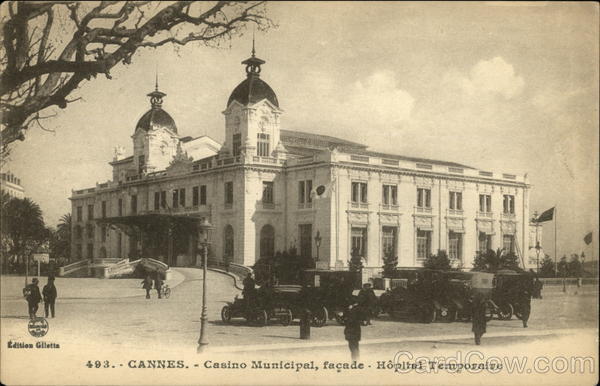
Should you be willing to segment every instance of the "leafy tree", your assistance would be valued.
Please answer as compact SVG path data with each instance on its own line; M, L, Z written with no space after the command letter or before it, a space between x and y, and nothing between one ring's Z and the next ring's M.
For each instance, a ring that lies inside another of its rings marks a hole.
M571 256L571 260L568 264L567 268L568 276L573 277L581 277L583 273L583 266L577 254L572 254Z
M68 261L70 261L71 255L71 250L70 246L71 240L71 236L72 218L70 212L61 217L56 229L52 232L52 236L50 242L50 247L51 257L56 258L64 258Z
M518 257L513 252L505 253L503 249L497 249L496 251L490 250L483 253L479 253L475 258L473 265L474 266L473 271L493 272L503 269L520 270Z
M452 269L451 262L445 250L438 250L438 253L434 255L429 255L424 262L423 265L426 269L443 270L447 271Z
M554 262L549 255L545 255L543 260L541 262L540 267L540 271L539 273L541 277L554 277L555 275L555 266Z
M0 120L3 154L7 155L9 143L24 139L24 132L35 123L42 128L40 121L53 115L47 113L44 118L40 113L47 108L57 106L62 109L79 98L73 98L73 94L82 82L103 73L109 80L111 69L120 64L129 64L137 51L143 47L156 48L168 44L178 47L193 42L197 44L216 47L235 36L240 36L250 22L263 31L275 25L266 15L266 3L261 1L225 1L211 2L185 1L163 2L139 1L108 1L84 2L76 1L42 2L8 1L1 4L3 41L0 47Z
M353 248L350 259L348 262L349 270L355 272L362 270L363 266L362 258L358 252L358 248Z
M558 276L559 277L566 277L568 274L568 262L567 257L565 254L559 261L557 266Z
M383 261L384 261L384 265L382 266L383 270L383 276L386 277L393 277L393 275L397 267L398 261L398 257L393 255L393 254L388 255L390 256L384 256Z
M1 206L2 211L1 216L1 229L3 241L6 242L6 248L7 252L5 258L12 255L17 260L23 263L27 262L32 253L40 246L49 239L49 230L45 227L41 210L38 204L27 198L21 199L17 198L13 198Z

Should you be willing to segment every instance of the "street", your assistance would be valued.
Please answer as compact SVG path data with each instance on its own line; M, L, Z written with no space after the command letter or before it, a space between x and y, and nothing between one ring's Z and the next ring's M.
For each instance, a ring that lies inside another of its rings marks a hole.
M202 271L194 268L174 268L180 279L176 281L170 299L157 299L153 290L151 300L146 300L137 280L121 283L117 280L89 279L60 279L57 283L59 294L56 319L48 318L49 332L41 339L34 338L27 333L26 301L9 291L19 290L24 278L3 277L2 306L2 342L35 342L39 340L58 343L61 349L49 350L23 350L7 349L7 343L2 344L2 355L8 361L31 360L31 353L43 360L51 351L53 359L73 360L81 367L86 361L168 357L173 358L194 357L199 334L201 305ZM566 294L559 288L546 288L543 300L532 300L532 313L528 329L524 329L519 320L489 322L482 346L474 346L470 323L441 323L425 324L394 321L385 315L372 321L374 325L362 328L361 352L364 358L382 358L390 361L399 350L413 350L425 353L480 349L506 353L530 353L543 347L538 342L553 342L553 348L562 347L566 338L570 346L595 351L596 340L588 338L597 336L597 286L586 286L575 295L575 288L569 288ZM345 357L348 353L342 327L332 320L322 328L311 328L311 340L300 340L298 320L286 328L273 321L268 327L250 327L242 319L232 320L231 325L225 325L220 318L220 311L223 305L240 293L233 285L233 278L209 270L208 337L211 358L311 358ZM78 280L89 286L98 285L97 292L87 287L88 298L72 297L61 298L61 293L74 294ZM102 297L102 287L122 285L121 297ZM579 339L583 345L573 345L569 339ZM38 316L44 316L42 303Z

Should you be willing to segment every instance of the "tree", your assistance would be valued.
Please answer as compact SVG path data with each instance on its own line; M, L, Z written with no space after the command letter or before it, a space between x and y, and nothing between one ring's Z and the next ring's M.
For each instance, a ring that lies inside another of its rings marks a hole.
M363 266L362 258L359 253L358 248L353 248L351 253L351 257L349 261L348 262L349 270L353 272L356 272L362 270Z
M17 198L13 198L2 206L1 221L2 238L6 243L7 252L5 258L12 256L17 260L26 263L33 252L49 239L49 232L44 223L41 210L38 204L27 198L21 199Z
M393 255L393 254L388 255L390 256L384 256L383 261L384 261L384 265L382 266L383 270L383 276L386 277L393 277L393 275L396 270L396 269L398 262L398 257Z
M452 269L450 260L445 250L438 250L438 253L434 255L429 255L426 259L423 264L424 268L438 270L444 270L446 271Z
M560 260L557 265L558 277L566 277L568 274L568 262L567 257L565 254Z
M53 115L42 116L41 112L50 107L57 106L62 109L77 99L72 95L82 82L103 73L109 79L111 69L121 63L130 64L134 54L142 47L156 48L168 44L178 47L192 42L213 47L242 34L248 23L253 23L262 31L274 25L266 15L266 2L227 1L209 2L187 1L164 2L142 1L109 1L91 2L69 1L39 2L8 1L0 6L3 17L1 23L3 37L0 52L0 124L4 155L8 154L8 145L18 139L24 141L24 132L33 126L34 122L43 129L40 121Z
M57 229L52 232L52 236L50 241L50 245L51 257L56 258L66 258L67 261L70 261L71 253L70 242L71 244L71 236L72 218L70 212L62 216L57 226Z
M496 272L501 269L520 270L518 257L513 252L505 253L503 249L497 249L496 251L490 250L483 253L479 253L475 258L473 265L474 266L473 271Z
M539 273L541 277L554 277L555 275L555 266L554 262L549 255L545 255L540 265L540 271Z
M578 255L576 254L572 254L571 257L571 261L568 263L567 268L568 276L571 277L581 277L583 273L583 267Z

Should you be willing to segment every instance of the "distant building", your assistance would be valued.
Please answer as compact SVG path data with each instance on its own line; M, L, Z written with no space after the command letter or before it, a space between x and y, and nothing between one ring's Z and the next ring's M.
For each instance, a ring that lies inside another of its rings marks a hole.
M106 257L154 257L172 265L197 264L199 234L196 225L205 216L215 227L210 251L212 259L251 266L260 258L295 247L300 255L315 258L317 267L336 269L347 267L352 250L358 253L371 273L380 271L385 254L397 256L401 267L420 267L428 255L445 249L455 265L469 270L478 251L502 248L520 255L529 250L529 185L526 176L480 170L457 163L380 153L368 150L366 145L330 136L281 129L282 110L275 92L260 76L262 60L253 56L245 61L247 77L233 90L225 108L225 142L221 144L206 136L195 138L183 136L173 119L162 107L165 94L156 89L150 93L151 107L139 120L133 131L133 155L125 157L123 148L117 148L112 163L113 179L92 188L72 191L73 231L72 256L79 258Z
M1 180L0 181L0 188L3 193L7 193L10 197L14 197L22 199L25 197L25 189L21 186L21 182L19 178L15 177L10 171L6 173L1 173L0 176Z
M545 257L545 252L542 247L542 239L543 229L542 224L534 221L537 217L537 212L536 212L530 222L529 227L529 250L527 254L526 267L528 269L539 269L540 266Z

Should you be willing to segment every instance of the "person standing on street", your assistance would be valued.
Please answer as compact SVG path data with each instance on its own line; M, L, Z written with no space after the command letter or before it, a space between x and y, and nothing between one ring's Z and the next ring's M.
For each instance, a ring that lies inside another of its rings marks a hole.
M156 289L158 294L158 298L161 299L161 295L162 281L160 272L156 272L156 276L154 282L155 289Z
M49 310L53 319L55 316L55 303L57 296L57 290L54 284L55 279L52 275L48 277L48 282L43 288L42 292L44 303L45 317L47 318L49 315Z
M152 280L149 274L148 274L144 280L142 282L143 286L142 286L146 291L146 299L150 299L150 291L152 288Z
M487 322L486 317L486 301L483 295L479 293L476 293L473 299L472 306L472 331L474 334L475 344L480 345L482 336L486 331Z
M357 361L359 360L359 343L361 339L361 316L358 308L356 304L354 305L350 305L346 311L345 325L344 332L345 338L348 342L352 360Z
M26 299L28 303L28 310L30 319L35 319L39 304L42 299L38 285L39 282L37 278L33 278L31 284L27 285L24 290L24 294Z
M377 305L377 297L372 288L371 282L363 284L363 288L359 291L358 298L359 307L363 313L363 317L366 321L366 325L371 325L371 318L375 313Z
M528 320L530 315L531 309L532 287L532 280L525 280L522 284L520 291L519 297L519 301L521 308L523 327L526 328L528 327Z
M251 303L253 300L256 289L255 287L256 283L254 279L252 278L252 274L248 273L246 277L243 281L243 287L242 294L247 307L248 307L252 304Z

